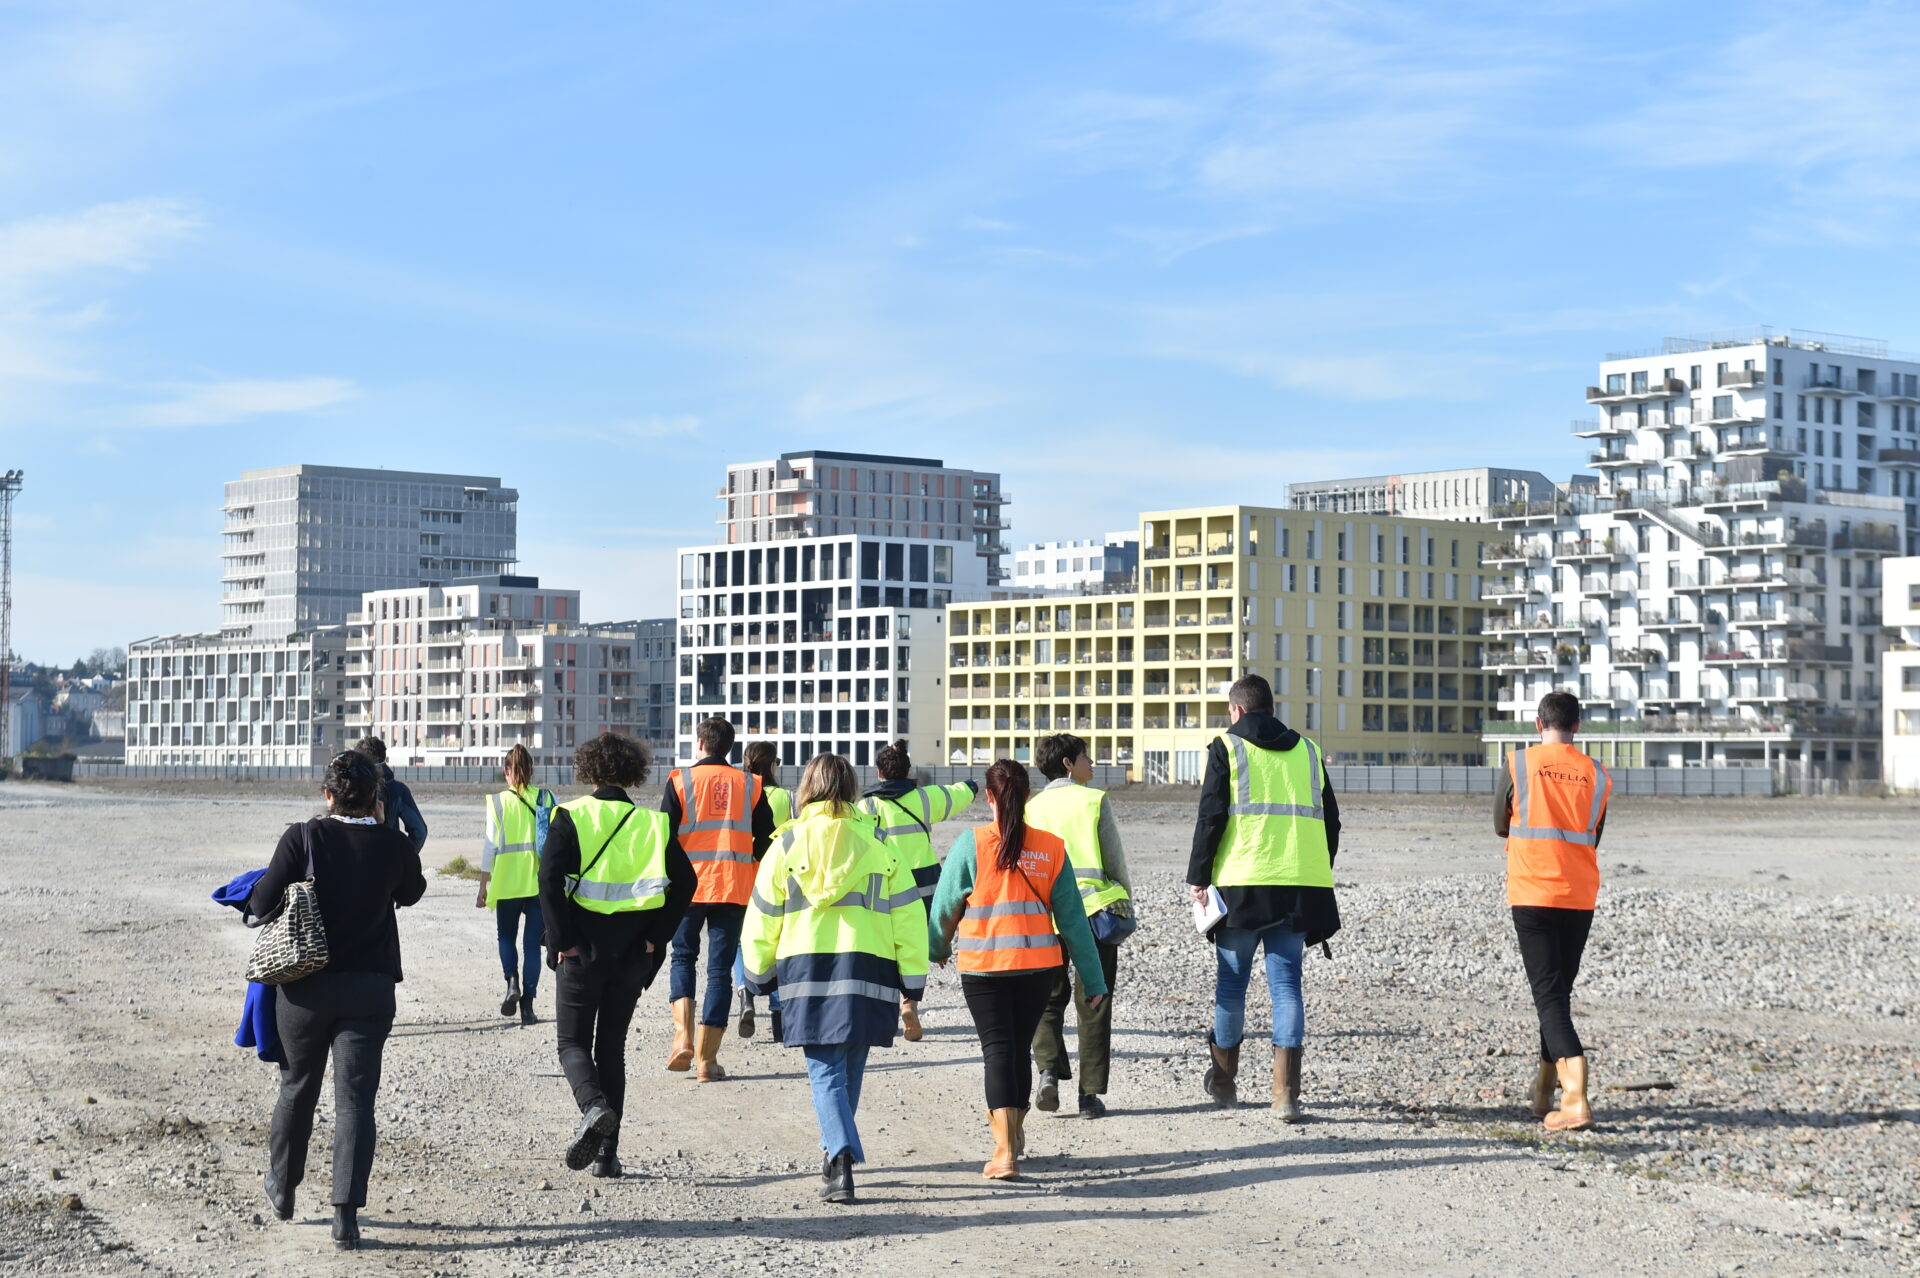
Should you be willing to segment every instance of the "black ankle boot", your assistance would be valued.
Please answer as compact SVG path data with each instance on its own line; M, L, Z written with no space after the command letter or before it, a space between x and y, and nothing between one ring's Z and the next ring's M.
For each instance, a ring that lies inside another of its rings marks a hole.
M533 996L529 994L520 997L519 1002L520 1023L524 1026L528 1026L536 1024L538 1020L534 1007Z
M828 1160L826 1181L821 1190L821 1197L827 1202L837 1204L851 1204L856 1201L852 1170L853 1162L851 1151L843 1151Z
M576 1171L587 1169L598 1153L603 1139L614 1136L618 1132L619 1116L605 1104L594 1104L584 1113L564 1156L566 1167Z
M263 1182L265 1192L277 1218L284 1222L292 1219L295 1209L294 1193L291 1189L281 1185L270 1170L265 1176Z
M617 1153L617 1136L602 1139L594 1160L589 1169L591 1175L596 1178L613 1179L622 1178L623 1168Z
M518 976L507 976L506 981L506 994L500 1005L500 1013L503 1017L513 1015L520 1001L521 988Z
M360 1233L357 1223L357 1207L336 1204L332 1232L332 1237L335 1248L339 1250L356 1250L360 1241Z

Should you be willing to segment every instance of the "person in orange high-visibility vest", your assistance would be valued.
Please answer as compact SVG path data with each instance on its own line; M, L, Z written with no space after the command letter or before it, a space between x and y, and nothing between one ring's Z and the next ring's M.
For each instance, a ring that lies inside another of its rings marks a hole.
M733 725L724 718L710 718L700 723L695 733L703 757L691 767L672 771L661 803L675 837L695 867L700 884L672 943L670 986L675 1033L666 1068L680 1073L692 1068L697 1082L713 1082L727 1077L717 1059L732 997L732 972L759 859L771 841L775 825L762 779L751 771L729 761L735 738ZM697 1021L693 1007L702 930L708 940L707 979Z
M1542 742L1510 754L1499 778L1494 814L1495 832L1506 839L1508 900L1540 1025L1540 1060L1531 1089L1531 1108L1550 1131L1577 1130L1592 1126L1586 1054L1571 1017L1570 999L1592 923L1599 884L1597 852L1611 791L1611 779L1605 767L1572 744L1581 722L1581 703L1570 693L1554 692L1542 699L1535 722ZM1557 1110L1553 1103L1556 1082L1562 1097Z
M1017 1179L1024 1146L1024 1117L1031 1103L1033 1085L1032 1038L1069 954L1088 1003L1096 1009L1107 994L1104 972L1063 839L1025 824L1031 784L1024 764L1002 759L990 766L985 782L994 822L963 834L945 858L929 918L929 956L940 964L957 952L963 993L983 1048L986 1098L995 1149L982 1174L991 1179Z

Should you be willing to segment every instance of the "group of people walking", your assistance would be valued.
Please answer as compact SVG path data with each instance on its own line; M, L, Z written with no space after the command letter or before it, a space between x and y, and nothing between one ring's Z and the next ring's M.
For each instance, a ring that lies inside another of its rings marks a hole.
M635 800L651 764L643 742L607 733L578 747L575 777L592 792L564 803L533 783L532 759L517 745L504 760L508 789L488 797L477 905L495 910L506 995L500 1013L533 1024L541 967L554 971L557 1051L580 1117L563 1153L568 1167L620 1177L619 1136L627 1101L626 1043L640 996L668 963L673 1037L665 1067L707 1084L727 1079L719 1057L731 1010L741 1037L752 1037L764 998L774 1040L802 1051L822 1140L821 1198L855 1202L853 1167L865 1159L857 1113L870 1051L917 1039L929 967L954 962L981 1048L990 1180L1019 1177L1028 1111L1059 1109L1061 1083L1074 1082L1081 1117L1105 1115L1119 952L1136 925L1132 884L1113 803L1094 787L1087 743L1064 733L1037 742L1038 792L1024 764L1003 758L985 772L986 817L939 856L932 830L971 808L980 786L918 786L904 741L879 752L879 783L862 795L851 763L830 753L809 760L794 791L781 789L772 746L753 742L734 764L734 727L718 717L698 725L699 761L670 771L657 808ZM335 1241L354 1246L373 1148L373 1097L401 970L394 910L422 896L418 809L368 743L331 761L322 784L326 816L289 829L246 901L250 916L270 915L290 882L313 881L333 955L326 969L277 988L286 1053L265 1190L282 1219L291 1216L327 1054L336 1065ZM1301 1119L1304 1031L1301 962L1341 927L1333 876L1342 825L1320 746L1278 720L1268 682L1251 674L1230 688L1231 726L1210 745L1186 879L1217 964L1203 1091L1218 1106L1238 1103L1247 988L1260 953L1272 1001L1272 1112L1283 1123ZM1539 1019L1541 1060L1528 1099L1553 1131L1590 1125L1585 1055L1570 1015L1570 996L1596 903L1598 843L1612 786L1604 768L1572 745L1581 707L1559 692L1540 704L1541 744L1510 756L1497 794L1495 830L1507 838L1509 901ZM1077 1012L1078 1079L1063 1037L1067 1004Z

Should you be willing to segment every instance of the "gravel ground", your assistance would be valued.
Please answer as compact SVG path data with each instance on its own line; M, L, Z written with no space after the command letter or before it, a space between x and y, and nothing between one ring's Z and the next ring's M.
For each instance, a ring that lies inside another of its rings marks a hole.
M294 1224L273 1221L258 1190L275 1071L229 1045L249 935L205 893L263 858L279 826L313 805L276 787L0 786L0 976L8 992L0 1068L0 1268L9 1273L469 1274L677 1272L855 1274L965 1266L991 1271L1350 1272L1902 1273L1920 1268L1919 952L1914 803L1872 800L1622 800L1601 853L1607 881L1575 1007L1594 1060L1596 1131L1549 1136L1522 1106L1535 1038L1482 800L1354 796L1343 805L1348 828L1335 959L1308 959L1307 1124L1281 1128L1258 1106L1216 1111L1199 1098L1212 957L1186 929L1180 887L1191 795L1123 795L1122 810L1146 926L1123 952L1111 1117L1098 1123L1034 1115L1024 1182L986 1184L977 1052L951 972L935 974L925 1041L876 1055L862 1111L870 1157L853 1209L818 1204L816 1135L798 1057L765 1041L726 1041L733 1082L700 1087L661 1070L668 1032L660 989L648 992L635 1030L624 1182L596 1183L559 1165L571 1107L554 1058L551 1023L526 1031L499 1019L490 917L471 908L471 884L433 875L426 900L401 916L407 971L381 1099L381 1144L360 1258L336 1258L326 1244L327 1105ZM477 849L481 810L472 790L424 793L433 865ZM1262 1096L1269 1071L1250 1049L1242 1096ZM1249 1025L1266 1025L1265 992L1254 992Z

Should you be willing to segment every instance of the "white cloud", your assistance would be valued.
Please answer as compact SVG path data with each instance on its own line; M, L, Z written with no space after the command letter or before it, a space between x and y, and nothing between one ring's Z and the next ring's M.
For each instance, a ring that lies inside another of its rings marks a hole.
M1920 133L1909 124L1920 110L1920 82L1912 73L1920 57L1920 25L1906 4L1871 4L1838 11L1824 6L1760 8L1740 32L1706 48L1638 105L1588 130L1588 140L1600 144L1618 163L1652 169L1714 171L1702 193L1723 197L1732 213L1774 235L1861 243L1913 237L1913 215L1920 202Z
M0 290L17 291L52 278L87 269L142 270L159 250L200 226L200 219L186 203L172 199L149 198L94 205L77 213L20 219L0 226Z
M137 407L125 418L127 424L138 426L181 427L227 424L255 416L307 412L356 399L360 392L352 381L331 376L287 379L254 379L223 381L186 388L173 399Z

